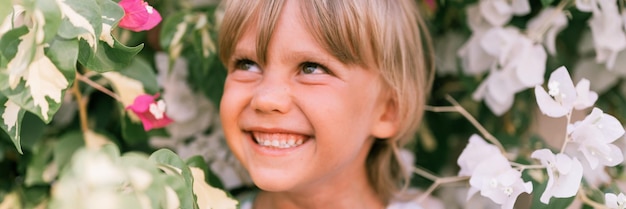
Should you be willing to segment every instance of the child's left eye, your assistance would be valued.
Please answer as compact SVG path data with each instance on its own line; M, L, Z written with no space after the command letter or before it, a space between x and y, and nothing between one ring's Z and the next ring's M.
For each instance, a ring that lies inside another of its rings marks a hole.
M301 72L304 74L328 74L329 72L325 67L319 64L311 62L306 62L301 65Z

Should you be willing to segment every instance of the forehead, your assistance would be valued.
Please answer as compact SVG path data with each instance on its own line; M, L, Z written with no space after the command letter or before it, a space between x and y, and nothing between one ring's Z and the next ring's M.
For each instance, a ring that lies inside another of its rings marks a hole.
M307 1L275 1L261 0L254 4L239 5L231 4L227 6L223 24L220 30L220 47L221 51L220 58L224 61L228 61L240 43L256 47L255 53L258 57L260 62L265 62L269 45L273 35L276 31L279 20L287 22L288 26L292 24L299 26L298 30L302 30L308 32L314 41L318 43L325 50L344 63L357 64L366 64L362 61L374 59L362 59L366 57L371 57L371 48L366 46L372 41L363 40L363 32L359 29L362 24L354 20L355 12L332 4L341 4L315 0ZM295 27L284 27L279 30L295 30ZM252 34L253 38L243 38ZM351 1L332 1L346 3Z
M244 29L239 40L236 41L235 50L237 54L242 53L251 56L260 56L257 54L264 54L263 56L270 56L275 51L274 47L282 50L289 49L289 53L282 55L285 59L313 55L327 57L332 56L318 40L313 37L302 16L299 5L295 1L291 1L284 4L282 9L276 21L273 26L273 30L269 31L269 35L261 34L261 30L258 26L259 24L250 25ZM265 40L259 40L265 37L269 38ZM262 51L256 48L264 48Z

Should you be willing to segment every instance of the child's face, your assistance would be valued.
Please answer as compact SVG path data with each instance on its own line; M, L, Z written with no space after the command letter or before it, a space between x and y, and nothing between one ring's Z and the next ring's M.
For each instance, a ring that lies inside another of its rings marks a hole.
M388 95L384 93L379 73L375 70L342 63L321 47L308 32L300 14L297 1L286 1L268 46L266 65L260 65L256 55L256 35L255 26L248 29L237 43L236 48L228 65L229 71L221 104L221 117L225 133L229 146L248 171L256 184L261 188L268 191L291 191L330 185L335 186L345 186L366 178L365 159L375 137L383 138L391 136L395 130L389 119L390 104Z

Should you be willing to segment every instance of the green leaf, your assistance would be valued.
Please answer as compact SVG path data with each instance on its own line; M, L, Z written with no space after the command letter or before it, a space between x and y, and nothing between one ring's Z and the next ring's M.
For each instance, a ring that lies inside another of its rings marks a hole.
M554 1L555 0L541 0L542 5L543 7L547 7L551 5Z
M79 54L78 59L81 64L90 69L99 72L118 71L124 68L130 64L134 58L134 56L142 50L143 44L133 47L125 46L114 39L114 45L111 47L103 41L98 42L98 50L94 52L86 42L81 40L79 46L80 51Z
M49 166L57 166L49 163L53 154L54 140L42 140L34 146L33 151L33 156L27 166L25 182L24 182L26 186L31 186L37 184L50 184L52 176L48 176L50 175L45 173L49 169L58 169L56 168L49 168Z
M18 28L16 28L7 32L0 37L0 54L5 58L8 60L12 60L16 55L20 41L20 38L29 32L28 28L24 26ZM3 64L2 68L3 67L7 67Z
M63 1L58 1L62 13L64 17L58 32L59 36L69 39L78 38L86 41L91 48L97 50L99 46L97 46L102 27L102 15L99 7L96 6L97 4L95 0L65 0Z
M36 8L43 13L44 17L45 24L43 26L43 30L44 38L43 42L46 43L54 39L57 33L61 24L62 20L62 16L61 11L56 1L44 0L36 0Z
M16 148L19 153L23 154L21 143L20 134L22 121L24 116L25 110L21 108L15 103L5 96L0 93L0 121L3 123L0 123L0 127L8 134Z
M188 13L184 12L178 12L167 16L165 20L163 21L162 26L160 33L160 44L163 49L169 51L172 44L179 44L183 36L186 35L189 28L187 22L186 24L185 18Z
M83 135L80 131L76 130L76 131L69 132L61 136L59 141L55 144L53 152L53 159L59 171L63 171L72 158L74 154L79 148L84 147ZM106 146L102 148L104 150Z
M186 161L188 166L192 167L196 167L201 169L204 171L205 175L205 181L210 185L217 188L224 190L224 186L222 182L216 174L214 174L205 161L201 156L197 155L192 157L191 157Z
M186 164L180 157L170 150L166 149L161 149L154 152L149 158L149 159L154 161L160 164L160 166L170 167L180 171L179 177L183 179L185 184L183 188L177 187L179 188L173 187L176 192L181 202L181 208L188 209L197 208L193 193L193 177L189 168Z
M122 131L122 136L125 142L129 144L130 145L135 145L139 144L148 140L148 136L141 123L134 123L130 118L128 114L123 114L122 112L121 125Z
M145 91L149 94L155 94L159 92L159 87L157 81L157 76L154 69L152 67L146 60L138 57L132 60L131 64L125 68L119 71L123 75L125 76L141 82Z

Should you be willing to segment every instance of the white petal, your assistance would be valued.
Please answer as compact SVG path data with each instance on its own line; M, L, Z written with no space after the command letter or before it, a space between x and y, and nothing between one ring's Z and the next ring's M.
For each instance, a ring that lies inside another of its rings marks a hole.
M559 104L540 86L536 86L535 89L535 95L537 102L538 105L542 113L550 117L556 118L564 116L570 111Z
M515 72L517 73L517 77L523 85L529 87L533 86L538 85L544 82L544 77L547 55L544 49L541 45L534 45L522 50L523 54L518 57L518 61Z
M619 80L620 76L615 74L614 71L608 71L603 64L597 63L594 59L590 58L584 58L579 60L574 70L574 79L580 79L585 78L590 80L590 89L596 92L601 94L605 92L615 85Z
M617 196L615 194L611 193L606 193L605 196L605 205L609 207L610 208L617 208L619 207L617 201Z
M490 66L495 62L495 58L487 53L483 48L480 43L483 36L483 32L474 32L470 38L459 50L458 55L462 60L463 68L464 72L469 75L477 75L482 73L489 69Z
M558 154L557 159L557 166L562 163L569 162L568 170L569 172L565 173L561 173L558 180L555 184L551 189L552 196L559 198L564 198L571 197L577 194L582 179L583 171L581 163L576 159L572 159L562 154Z
M480 11L484 18L490 23L494 26L502 26L509 22L512 17L513 13L511 6L503 0L485 0L479 2Z
M589 80L585 79L581 79L576 85L577 99L574 104L575 109L581 110L590 107L594 104L598 97L598 94L594 92L589 90L590 88L590 84Z
M531 10L530 5L528 0L512 0L512 9L514 14L517 15L525 15L529 13L530 13Z
M597 8L595 0L576 0L575 3L578 10L586 12L591 12L595 6Z

